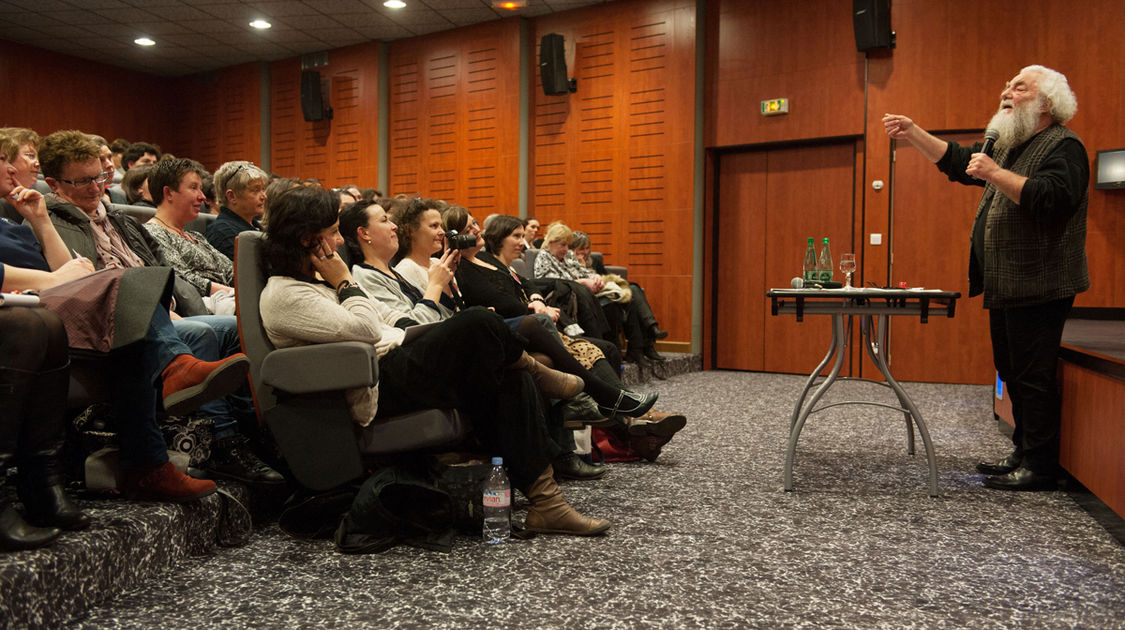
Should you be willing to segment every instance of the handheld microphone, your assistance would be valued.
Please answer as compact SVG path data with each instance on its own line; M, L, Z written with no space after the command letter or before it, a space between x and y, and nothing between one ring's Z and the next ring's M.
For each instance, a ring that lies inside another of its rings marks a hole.
M991 157L993 145L999 137L999 131L994 128L988 128L985 132L984 136L985 140L981 148L980 152Z
M797 289L804 288L804 279L801 277L794 277L791 281L791 287Z

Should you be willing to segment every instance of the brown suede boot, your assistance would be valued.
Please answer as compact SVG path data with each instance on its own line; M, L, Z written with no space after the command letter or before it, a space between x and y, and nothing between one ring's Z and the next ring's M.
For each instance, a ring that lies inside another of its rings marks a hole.
M588 536L598 535L607 531L611 525L609 521L583 516L573 509L565 500L554 478L553 468L549 464L544 471L532 484L526 493L531 505L525 520L525 527L530 531L542 533Z
M540 392L549 398L567 399L583 391L585 384L580 377L549 368L541 364L525 351L517 361L507 366L510 369L522 369L527 371L533 378Z

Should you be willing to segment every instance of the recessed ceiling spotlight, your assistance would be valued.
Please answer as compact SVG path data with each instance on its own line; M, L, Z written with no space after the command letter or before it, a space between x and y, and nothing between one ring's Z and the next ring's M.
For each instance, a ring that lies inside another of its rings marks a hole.
M260 19L256 19L248 24L255 29L263 30L271 28L272 24L266 20Z
M389 8L396 9L400 9L405 7L406 3L402 0L385 0L384 5Z
M527 7L527 0L493 0L491 7L498 9L511 10L515 10Z
M154 46L156 42L152 39L147 37L140 37L136 39L135 38L134 43L141 46Z

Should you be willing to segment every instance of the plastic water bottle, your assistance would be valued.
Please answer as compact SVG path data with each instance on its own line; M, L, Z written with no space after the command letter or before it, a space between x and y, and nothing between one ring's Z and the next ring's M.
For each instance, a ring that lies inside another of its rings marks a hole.
M817 257L814 244L814 239L809 236L803 263L803 280L808 284L819 282L819 275L817 267Z
M492 457L492 470L483 485L483 541L490 544L504 543L510 536L510 484L503 466L503 461L501 457Z
M822 284L833 280L834 270L834 264L832 255L830 250L828 237L824 237L817 264L817 268L819 273L819 282Z

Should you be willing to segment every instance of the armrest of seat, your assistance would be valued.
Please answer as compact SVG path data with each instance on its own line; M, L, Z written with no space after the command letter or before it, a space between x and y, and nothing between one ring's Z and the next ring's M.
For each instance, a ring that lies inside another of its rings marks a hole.
M627 267L622 266L610 265L606 265L605 268L608 274L614 274L618 275L627 280Z
M378 381L378 358L374 345L362 342L339 342L280 349L271 352L262 360L261 373L262 382L278 390L293 394L302 394L373 386Z

